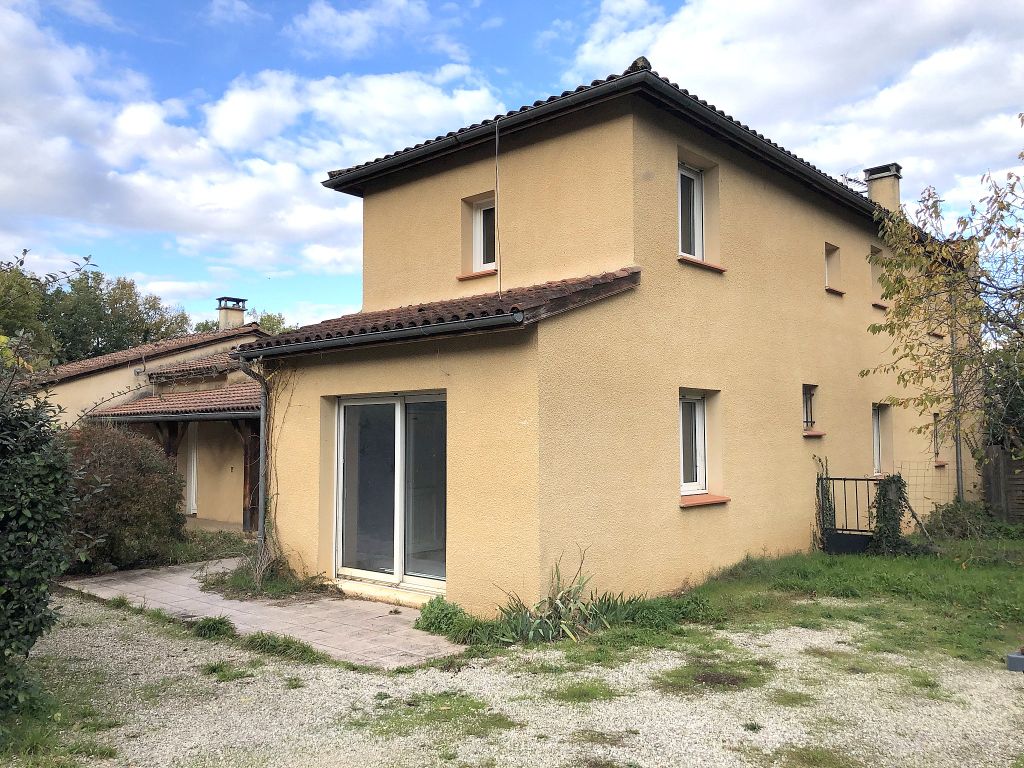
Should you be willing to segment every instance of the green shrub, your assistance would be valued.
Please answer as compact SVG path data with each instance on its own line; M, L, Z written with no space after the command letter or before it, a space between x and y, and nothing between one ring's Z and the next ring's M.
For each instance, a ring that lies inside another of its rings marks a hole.
M67 454L56 425L56 409L44 400L11 398L0 399L0 575L0 714L20 708L29 702L31 691L22 663L39 637L52 626L56 616L49 606L49 585L66 568L67 542L66 520L73 489Z
M448 601L443 597L439 595L432 598L421 608L420 615L414 623L414 627L434 634L447 636L451 634L458 624L469 618L464 609L457 605Z
M131 431L99 424L88 424L71 432L72 464L76 471L78 500L72 511L73 545L86 554L74 567L74 571L91 573L163 564L171 560L177 546L185 540L185 517L182 511L183 480L177 471L173 460L167 457L155 441Z
M962 500L936 506L927 523L929 531L936 537L948 539L1001 539L1024 540L1024 525L1008 523L997 518L986 504L979 501L970 501Z
M911 514L906 482L899 473L885 477L878 484L876 494L872 504L872 510L875 522L873 536L868 551L874 554L889 555L925 554L931 551L927 546L909 540L903 534L903 520Z

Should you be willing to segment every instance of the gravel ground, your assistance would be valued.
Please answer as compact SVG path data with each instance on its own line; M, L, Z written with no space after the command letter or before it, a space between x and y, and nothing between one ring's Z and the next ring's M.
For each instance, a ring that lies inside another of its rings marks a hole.
M34 655L105 680L93 704L122 725L94 735L97 741L117 748L117 757L93 762L103 766L248 766L259 767L520 766L779 766L1006 767L1020 756L1019 728L1024 719L1024 675L1012 675L997 667L962 663L945 657L911 658L873 656L881 671L853 674L806 649L849 650L850 631L790 628L765 634L720 633L746 652L777 665L767 686L747 690L681 695L658 690L651 676L685 663L685 653L658 649L613 668L595 667L558 672L565 661L560 651L518 652L505 657L476 661L456 672L425 668L410 674L365 673L267 660L227 644L197 640L144 619L75 597L61 595L63 621L35 647ZM455 691L478 699L519 725L480 736L465 736L461 723L380 734L374 713L418 711L404 702L417 695ZM548 692L573 680L602 680L621 695L609 700L573 705L553 701ZM252 667L253 676L220 684L199 671L200 665L220 659ZM940 687L916 688L902 672L911 665L935 675ZM837 762L801 762L796 751L802 747L827 749ZM799 706L777 704L778 691L808 694L812 698ZM287 677L300 678L304 687L287 687ZM538 673L541 661L557 671Z

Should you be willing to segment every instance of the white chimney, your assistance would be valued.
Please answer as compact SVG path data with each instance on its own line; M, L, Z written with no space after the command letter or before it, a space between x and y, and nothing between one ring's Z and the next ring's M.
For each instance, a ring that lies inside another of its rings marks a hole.
M900 208L900 190L901 166L894 162L870 168L864 170L864 178L867 184L867 193L870 200L885 208L895 211Z
M246 299L233 297L218 297L218 322L220 331L238 327L245 324Z

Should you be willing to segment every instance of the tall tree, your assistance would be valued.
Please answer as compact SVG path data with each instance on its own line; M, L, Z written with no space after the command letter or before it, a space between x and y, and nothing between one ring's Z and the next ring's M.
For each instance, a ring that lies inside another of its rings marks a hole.
M133 280L121 277L112 280L97 271L80 273L49 294L43 310L44 321L55 341L55 362L64 362L96 356L187 333L191 324L188 315L181 309L168 306L157 296L141 293Z
M996 433L1019 453L1024 452L1024 425L1013 420L1023 383L1018 374L1024 369L1024 189L1019 175L1011 171L1002 180L983 175L984 195L965 212L951 220L937 191L930 187L923 192L915 213L879 211L880 235L887 248L870 258L877 268L883 297L890 305L883 322L872 325L870 331L891 337L891 357L872 371L895 374L903 389L889 400L892 404L913 408L926 417L920 431L938 428L941 435L961 434L969 448L980 449L979 438ZM1024 112L1019 117L1024 127Z

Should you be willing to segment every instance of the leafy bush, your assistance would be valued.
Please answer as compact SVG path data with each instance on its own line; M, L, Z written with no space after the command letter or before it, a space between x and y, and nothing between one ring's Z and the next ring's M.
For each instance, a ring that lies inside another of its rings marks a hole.
M31 693L21 664L37 640L54 622L55 614L49 606L49 585L66 567L67 538L66 525L69 504L73 489L67 454L56 425L56 409L44 400L13 398L0 400L0 574L0 713L19 708L29 701Z
M909 540L903 535L903 521L912 511L907 494L906 482L899 473L885 477L879 481L872 508L875 525L873 537L868 549L871 553L885 555L910 554L924 554L932 551L926 546Z
M462 607L448 601L443 597L439 595L430 599L420 610L420 614L414 624L415 628L434 634L447 636L451 634L458 624L466 619L468 615Z
M75 571L92 573L162 564L170 561L177 546L185 540L185 517L182 511L183 481L174 464L154 441L132 431L99 424L88 424L71 432L72 462L75 469L78 500L71 515L74 546L85 554L74 567Z
M1024 525L1011 524L996 518L988 506L979 501L954 501L947 504L937 506L928 521L929 530L935 536L947 539L1001 539L1024 540Z

